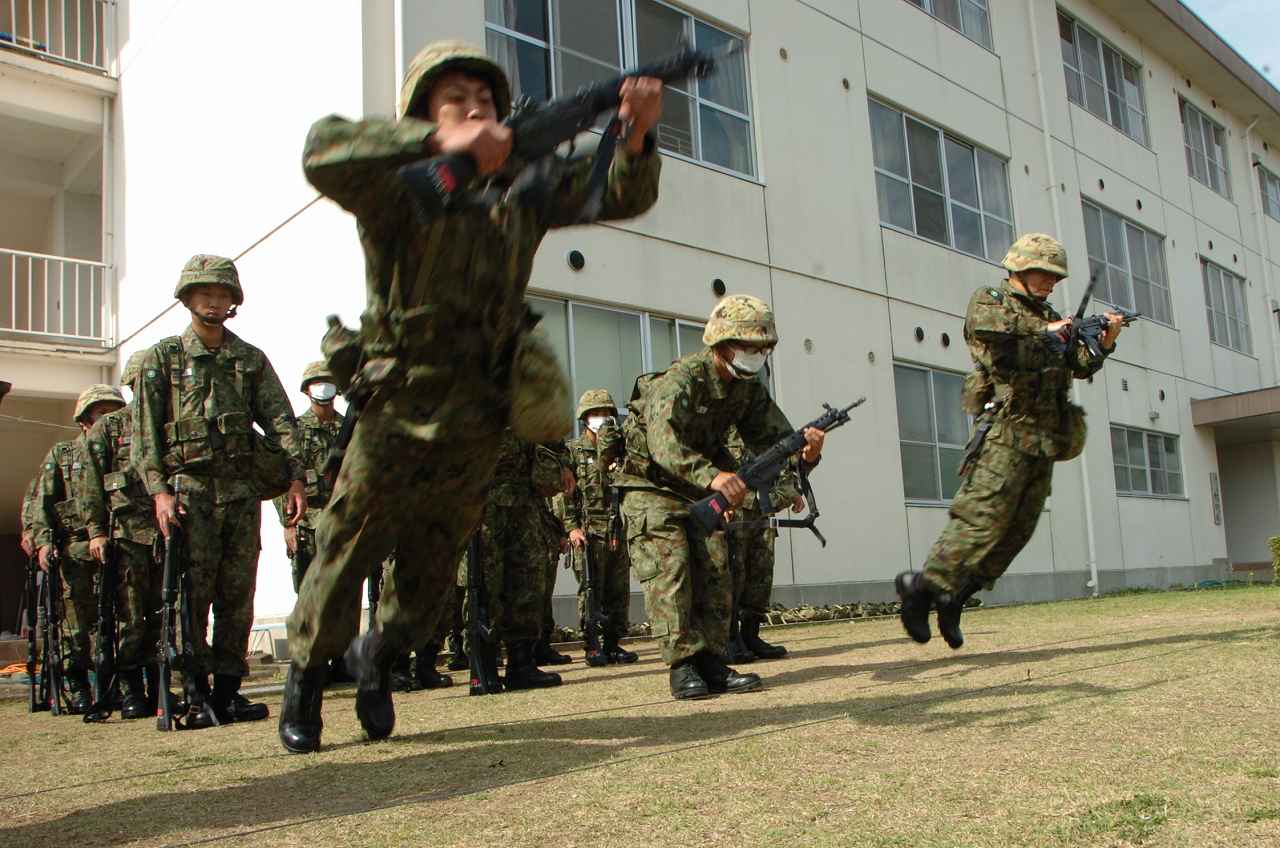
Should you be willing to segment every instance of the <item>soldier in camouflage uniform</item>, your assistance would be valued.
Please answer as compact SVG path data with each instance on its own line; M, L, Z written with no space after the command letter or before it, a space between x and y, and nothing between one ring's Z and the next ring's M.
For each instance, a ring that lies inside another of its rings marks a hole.
M578 401L577 416L582 425L581 435L567 442L578 488L574 496L561 496L563 504L560 510L573 552L573 567L579 582L578 605L580 624L585 630L587 607L586 555L588 545L596 575L599 608L605 620L601 644L585 646L587 664L591 666L635 662L639 656L620 647L620 639L627 634L630 596L630 563L625 542L613 520L614 502L613 475L620 468L625 450L617 420L618 409L610 393L604 389L593 389L584 393Z
M568 548L568 539L558 510L557 498L564 496L562 492L553 497L542 499L537 506L545 542L546 570L544 577L543 618L540 639L535 643L534 656L536 666L571 664L572 658L555 650L551 644L555 626L553 607L553 598L556 580L556 571L562 555ZM544 446L559 455L565 474L562 488L568 488L572 482L567 451L562 444Z
M36 549L32 527L34 520L34 509L38 499L40 471L29 482L23 497L20 516L20 546L26 557L36 556Z
M1085 379L1098 371L1112 351L1123 324L1118 313L1108 312L1109 325L1101 341L1103 356L1095 359L1082 343L1063 354L1054 351L1049 334L1068 341L1071 319L1062 319L1047 300L1055 285L1068 275L1066 250L1056 239L1044 234L1025 234L1013 243L1002 263L1010 275L997 287L980 287L970 299L963 332L976 368L965 381L965 408L980 418L962 470L963 481L950 508L950 519L932 548L921 572L902 572L896 580L904 629L916 642L930 641L929 611L936 607L939 631L953 649L964 644L959 622L965 601L982 587L993 585L1032 536L1050 489L1053 463L1073 458L1083 450L1085 431L1083 411L1068 400L1072 379Z
M321 733L321 668L351 643L358 623L349 606L370 568L395 547L415 551L390 574L373 627L351 646L348 667L360 677L355 709L369 738L384 738L395 728L388 674L394 655L435 630L443 596L469 535L479 522L494 470L502 431L510 423L529 441L560 439L572 424L567 383L545 335L534 333L524 297L536 249L549 228L574 224L587 193L591 160L547 157L542 192L508 192L513 176L501 171L511 147L511 131L499 122L511 109L510 87L503 71L480 48L456 42L438 42L425 48L411 64L401 91L399 120L324 118L312 126L302 158L308 182L355 216L367 263L367 303L358 337L330 341L331 361L348 360L338 386L353 378L368 397L319 530L317 557L303 582L289 625L291 666L282 709L280 739L288 751L316 751ZM631 128L610 164L602 217L622 220L642 213L656 201L660 163L650 131L660 115L662 86L657 80L637 79L623 83L620 116ZM443 153L469 155L499 198L489 209L465 204L429 218L419 213L397 174L401 166Z
M757 376L778 339L771 309L757 297L730 294L715 306L702 337L708 348L680 359L663 373L638 379L624 427L627 459L615 483L626 490L621 507L632 566L643 587L653 633L660 641L664 660L671 666L670 685L674 698L701 698L718 692L745 692L761 687L759 676L739 673L725 663L732 593L724 532L705 533L689 516L689 503L720 491L736 508L748 492L725 445L730 427L735 425L749 450L761 452L794 431ZM825 433L806 428L802 460L811 465L819 460Z
M94 385L82 392L75 406L74 419L82 430L81 437L55 444L45 459L37 487L38 495L32 510L32 530L41 569L48 571L50 556L59 556L62 582L61 625L69 634L69 649L64 656L65 674L71 698L70 713L85 713L93 703L87 676L91 661L91 633L96 617L94 578L98 570L90 553L87 521L84 469L88 459L84 435L102 415L124 407L124 398L114 386Z
M117 575L116 601L119 645L116 658L122 697L121 718L136 719L156 714L157 687L154 672L149 692L144 685L144 672L157 659L154 654L160 638L160 611L163 570L155 563L154 548L158 535L152 503L129 461L132 451L132 409L127 406L101 416L85 435L87 461L83 464L83 503L89 541L89 553L98 564L105 563L107 555L115 556ZM132 354L121 374L121 383L130 386L137 401L138 381L146 350Z
M208 704L219 723L257 720L267 717L266 705L251 703L239 693L240 681L249 671L245 660L252 623L260 540L262 489L259 465L267 447L282 452L288 484L286 513L294 523L304 516L306 503L295 418L280 381L264 353L226 329L224 323L244 300L238 273L232 259L198 254L185 264L173 295L191 311L191 323L181 336L167 337L150 349L142 365L141 387L133 407L133 465L153 501L156 523L167 540L172 527L180 527L190 594L194 667L181 669L194 727L210 726ZM212 649L205 637L210 606L214 614ZM207 677L210 672L215 676L212 691ZM255 435L255 423L266 436Z

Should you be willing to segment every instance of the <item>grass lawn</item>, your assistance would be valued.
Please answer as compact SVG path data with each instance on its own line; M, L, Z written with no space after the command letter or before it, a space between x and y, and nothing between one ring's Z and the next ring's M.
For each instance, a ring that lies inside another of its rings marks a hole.
M274 735L279 696L269 696L273 720L198 732L159 734L150 720L87 726L74 717L26 714L24 701L0 701L7 783L0 787L0 846L227 844L253 846L383 845L612 846L711 845L890 846L1278 846L1280 837L1280 589L1254 588L1137 595L971 612L965 616L967 646L953 653L938 638L923 648L907 641L895 618L772 629L768 637L791 648L788 659L751 666L765 677L765 691L686 704L670 700L666 672L652 643L641 643L637 665L589 670L577 660L559 689L470 699L463 688L398 696L396 736L380 744L363 743L349 690L331 691L325 701L325 749L311 757L284 754Z

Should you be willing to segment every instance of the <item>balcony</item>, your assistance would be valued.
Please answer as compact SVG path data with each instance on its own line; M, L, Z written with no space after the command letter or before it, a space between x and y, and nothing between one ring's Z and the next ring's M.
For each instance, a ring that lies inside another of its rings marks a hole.
M110 74L116 3L112 0L0 0L0 51L9 50L25 53L43 59L98 73Z
M103 263L10 250L0 248L0 343L30 341L81 347L90 349L110 346L112 339L112 298L109 270Z

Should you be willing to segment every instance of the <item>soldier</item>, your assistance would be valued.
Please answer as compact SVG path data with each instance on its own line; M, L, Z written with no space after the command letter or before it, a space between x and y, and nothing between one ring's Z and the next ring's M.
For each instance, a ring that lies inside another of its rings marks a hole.
M244 298L234 261L213 255L195 255L185 264L173 295L191 312L191 324L181 335L164 339L148 351L133 412L134 450L132 462L153 501L156 524L168 540L173 526L182 528L186 572L189 579L194 667L181 669L194 727L210 727L206 703L219 723L266 719L267 706L252 703L238 693L242 678L249 672L245 659L252 620L260 542L263 457L279 456L274 477L288 479L286 513L295 524L305 515L306 501L295 420L281 383L264 353L224 327ZM212 648L205 637L210 606L214 613ZM212 691L207 677L210 672L215 676ZM254 423L267 437L255 434ZM282 479L272 485L285 489Z
M702 337L707 348L682 358L666 371L638 379L624 427L626 459L615 484L625 489L622 510L632 566L643 587L654 636L660 640L664 661L670 665L670 688L675 699L702 698L714 693L751 691L762 685L758 675L737 673L725 661L732 598L724 533L706 533L688 517L689 503L720 491L736 508L748 492L725 445L730 426L736 426L749 450L759 453L794 431L757 376L778 340L772 312L764 302L752 296L729 295L715 305ZM801 460L811 466L819 461L825 433L807 427Z
M40 568L47 572L50 557L59 555L62 584L62 625L70 634L69 651L64 658L71 702L69 711L73 714L85 713L93 703L87 676L91 660L90 635L96 615L94 577L97 572L88 541L84 472L87 450L84 435L102 415L125 407L124 398L114 386L98 384L90 387L79 395L74 411L74 419L81 428L81 437L55 444L45 459L34 506L32 527Z
M20 546L25 555L29 558L36 555L33 526L34 520L34 510L38 499L40 472L38 471L29 482L22 501L20 517Z
M964 643L959 621L965 601L983 586L991 587L1032 536L1050 488L1053 463L1073 458L1083 450L1085 431L1083 411L1068 400L1072 378L1085 379L1099 370L1112 351L1123 325L1121 315L1107 311L1108 325L1101 342L1103 356L1095 359L1081 343L1064 354L1054 351L1047 333L1067 342L1072 319L1062 319L1047 300L1053 289L1068 273L1066 249L1055 239L1045 234L1025 234L1013 243L1002 263L1010 275L997 287L979 288L970 299L963 332L976 368L965 380L965 409L980 417L961 470L964 479L949 510L950 519L932 548L921 572L904 571L896 578L903 626L914 641L925 643L930 640L929 611L936 606L939 631L954 650Z
M88 552L99 565L106 562L108 544L112 544L117 568L116 602L119 644L116 659L122 693L121 718L136 719L154 715L158 694L155 674L149 692L144 685L144 672L157 658L153 655L160 638L160 612L163 571L155 565L153 550L158 535L151 501L130 463L132 448L132 406L126 406L101 416L85 435L87 461L83 465L83 505L89 539ZM121 383L130 386L136 403L141 365L147 354L144 350L131 355L121 374Z
M555 650L551 645L556 625L553 608L553 599L557 566L568 547L568 541L554 497L542 499L538 505L538 513L545 541L546 570L544 576L543 614L541 635L534 648L535 665L560 665L572 663L572 658Z
M545 336L534 333L524 297L535 251L548 228L573 224L587 195L591 161L549 157L540 164L543 192L508 192L513 176L499 173L511 148L511 131L499 122L511 109L510 87L503 71L479 48L454 41L431 44L413 60L402 86L398 121L328 117L313 125L304 154L304 172L314 187L355 215L367 262L367 303L359 336L345 352L352 362L365 361L358 380L368 398L336 483L334 500L321 519L316 566L305 577L289 625L291 665L282 708L280 738L286 749L300 753L318 749L321 730L321 668L328 658L341 654L357 631L349 602L372 565L398 546L415 554L399 563L386 586L374 626L351 645L349 667L359 679L355 709L369 738L384 738L395 728L388 669L396 653L434 631L445 591L470 533L479 522L498 456L502 430L511 422L531 442L561 438L571 425L566 382ZM610 164L603 216L610 219L632 218L656 201L660 163L650 131L660 115L662 85L655 79L629 79L622 85L619 115L630 129ZM443 153L469 155L500 196L488 211L466 204L429 218L415 209L396 173L403 165ZM336 334L329 348L338 357L341 338Z
M579 582L578 609L584 632L587 613L587 585L585 564L588 548L596 574L597 602L604 618L602 644L585 646L587 664L591 666L635 662L639 656L620 647L620 639L627 634L630 593L630 564L624 539L620 538L614 520L616 494L613 487L613 475L620 467L625 449L617 422L618 409L607 389L593 389L585 392L578 401L577 416L582 425L581 434L568 442L577 488L576 496L563 496L562 516L573 552L573 567Z

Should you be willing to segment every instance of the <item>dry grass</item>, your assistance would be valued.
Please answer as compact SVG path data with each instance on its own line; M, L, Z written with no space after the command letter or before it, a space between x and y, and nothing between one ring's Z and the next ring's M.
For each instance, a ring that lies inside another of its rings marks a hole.
M329 693L324 750L316 756L288 756L277 746L274 722L163 736L145 722L84 726L75 719L25 714L22 702L0 703L10 780L0 792L0 846L204 843L282 845L519 845L768 844L890 846L1273 846L1280 843L1280 718L1272 705L1280 680L1280 588L1147 595L983 611L966 616L969 645L954 654L938 640L922 648L906 642L895 620L842 622L772 631L793 650L790 658L753 667L767 677L765 692L692 703L673 703L654 647L645 643L638 665L599 671L572 665L560 690L472 699L460 690L397 696L398 733L385 744L363 744L347 692Z

